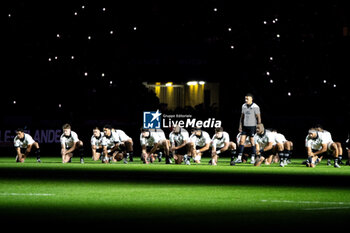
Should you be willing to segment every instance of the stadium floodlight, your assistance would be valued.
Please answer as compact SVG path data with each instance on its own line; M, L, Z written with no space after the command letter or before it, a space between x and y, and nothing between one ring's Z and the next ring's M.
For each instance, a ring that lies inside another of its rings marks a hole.
M204 85L205 83L205 81L199 81L200 86L201 85Z
M196 81L190 81L186 83L188 84L186 85L191 86L196 85L199 83Z

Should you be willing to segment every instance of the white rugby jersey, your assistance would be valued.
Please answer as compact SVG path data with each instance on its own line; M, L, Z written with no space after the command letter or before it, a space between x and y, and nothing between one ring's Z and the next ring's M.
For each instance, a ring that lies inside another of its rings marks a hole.
M318 132L318 133L324 135L322 136L325 143L327 144L331 142L333 142L331 134L329 131L323 130L322 132Z
M236 137L237 145L239 145L241 137L241 133L238 133ZM244 145L251 145L249 136L247 136L245 141Z
M69 148L73 147L74 143L78 142L79 141L78 136L74 131L71 131L71 133L68 137L63 134L61 135L60 139L61 145L64 145L66 149Z
M196 146L203 147L211 141L210 137L208 133L204 131L202 131L202 133L200 137L198 137L194 134L193 133L190 137L190 141L195 143Z
M226 142L230 142L230 138L228 133L227 132L223 132L222 135L222 137L220 138L217 137L215 133L211 141L213 147L216 148L220 149L224 147Z
M260 114L260 109L258 105L254 103L250 104L252 105L247 105L245 102L242 106L242 114L244 114L244 117L243 126L256 126L257 124L256 114Z
M166 137L164 131L161 129L154 129L154 131L152 132L156 133L160 141L161 140L166 140Z
M91 140L91 145L94 146L102 146L102 142L104 134L103 132L100 132L100 137L96 138L93 134L92 136L90 142Z
M309 136L308 134L305 140L305 146L308 147L312 147L310 148L314 150L318 150L322 149L322 144L327 144L329 143L329 139L328 139L326 134L322 134L321 132L317 132L318 137L314 139L310 137Z
M117 130L119 129L113 131L117 134L117 135L119 139L119 141L123 142L128 140L131 139L123 130Z
M282 143L282 144L286 142L287 141L284 135L280 133L276 133L275 138L276 143Z
M264 149L270 142L272 142L274 146L276 143L275 136L276 138L276 133L274 133L266 129L263 135L260 135L256 134L254 138L256 143L258 143L260 147L260 149Z
M102 141L102 146L106 146L108 150L112 148L117 144L121 142L119 135L116 132L112 131L111 130L111 135L109 137L106 135L103 136Z
M153 132L149 132L149 137L143 137L141 132L140 137L140 142L141 146L145 146L144 145L147 147L153 147L156 142L157 144L160 140L159 135L157 133Z
M18 136L15 136L14 141L14 147L25 148L29 147L27 146L33 144L35 142L32 137L28 134L24 133L24 137L23 139L19 139Z
M175 144L175 146L179 146L183 144L185 142L183 141L188 141L189 139L189 134L187 130L185 129L181 129L181 131L177 134L176 134L173 132L172 131L169 135L169 139L171 144Z

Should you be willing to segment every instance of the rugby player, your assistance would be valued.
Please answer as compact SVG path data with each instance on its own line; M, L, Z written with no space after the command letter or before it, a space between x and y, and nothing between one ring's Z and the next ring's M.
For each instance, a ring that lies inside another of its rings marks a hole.
M254 103L253 102L253 95L251 94L246 94L245 98L245 102L242 106L241 119L240 117L239 127L239 131L241 134L240 142L238 148L238 157L235 163L241 163L243 159L241 159L243 154L246 137L248 136L250 140L252 148L252 156L255 156L256 152L256 149L254 140L254 136L256 132L256 126L261 123L261 118L260 109L258 105Z
M122 147L126 157L125 160L125 162L128 158L130 162L133 162L133 142L132 138L127 135L123 130L117 129L112 129L112 131L116 133L119 138L120 142L120 147Z
M14 145L16 152L16 162L20 162L23 163L27 157L32 151L33 148L37 159L37 162L41 163L40 156L40 148L38 142L35 142L33 139L29 134L25 133L23 129L21 128L20 128L16 130L16 135L14 138Z
M191 131L193 132L189 140L189 148L188 155L192 155L191 156L195 163L200 163L202 155L209 150L209 148L211 140L209 134L205 131L204 131L200 128L196 128ZM186 164L189 165L189 160L185 160Z
M141 156L141 160L146 164L151 163L149 162L153 163L155 159L158 155L156 152L157 150L167 146L167 144L165 140L161 140L158 133L154 132L149 129L141 128L140 141L142 151ZM170 163L168 159L165 163Z
M217 127L219 128L215 128L215 133L211 140L210 144L212 149L211 154L211 165L217 165L219 154L227 153L228 151L230 154L231 159L235 156L236 152L236 145L234 142L230 141L230 138L228 133L224 131L222 127Z
M278 156L276 156L276 158L274 162L280 161L280 166L283 167L288 164L288 162L290 158L291 152L293 149L293 144L292 142L287 140L284 135L278 132L276 131L278 130L273 129L272 132L275 133L276 148L278 152Z
M101 130L97 127L96 126L93 130L93 134L90 141L91 143L92 155L92 159L95 161L99 160L100 158L103 153L102 138L103 140L104 133L100 131Z
M187 144L189 140L189 134L187 130L178 126L175 126L172 131L169 135L169 140L171 145L170 150L172 153L176 164L181 164L184 160L185 156L187 159Z
M322 159L324 153L331 154L334 156L334 167L337 168L341 168L338 164L338 150L336 145L329 136L328 134L318 131L314 128L309 129L309 130L305 140L305 144L307 151L308 158L306 164L307 167L315 167L318 162Z
M64 124L62 128L63 129L63 133L60 138L61 145L61 149L62 163L66 163L71 162L71 158L73 157L73 152L78 152L78 153L80 157L80 163L84 163L83 154L83 143L82 141L78 139L78 135L73 131L71 130L71 126L68 124Z
M108 163L111 161L115 162L119 161L124 160L124 163L127 163L126 152L126 147L122 139L127 140L129 138L124 132L125 136L121 133L119 134L115 131L114 131L110 125L105 125L103 129L104 135L102 139L103 153L103 157L102 162L104 163Z
M254 165L259 167L264 160L266 165L270 165L271 164L273 155L276 153L276 148L275 133L272 132L268 130L265 130L264 125L261 123L257 125L255 139L259 158L257 158Z

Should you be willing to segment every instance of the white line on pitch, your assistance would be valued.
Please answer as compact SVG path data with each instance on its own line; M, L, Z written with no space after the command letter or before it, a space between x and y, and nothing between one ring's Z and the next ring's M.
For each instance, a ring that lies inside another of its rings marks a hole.
M344 209L349 209L350 207L325 207L321 208L306 208L302 210L329 210Z
M261 202L265 202L280 203L288 203L305 204L328 204L335 205L333 204L344 205L350 205L350 202L330 202L314 201L300 201L284 200L261 200Z
M56 194L39 193L0 193L0 196L51 196Z

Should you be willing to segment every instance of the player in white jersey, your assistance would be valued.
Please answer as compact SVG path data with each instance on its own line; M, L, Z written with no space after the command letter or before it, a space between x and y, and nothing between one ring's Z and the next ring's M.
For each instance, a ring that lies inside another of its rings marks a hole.
M311 167L315 167L318 162L316 160L320 159L323 153L327 152L327 150L334 150L333 154L334 156L334 167L339 168L338 161L337 149L330 137L325 133L320 132L315 129L316 128L311 128L309 131L307 136L305 140L305 146L307 150L308 157L306 166Z
M72 132L71 127L69 124L65 124L62 128L63 129L63 133L60 138L61 145L61 149L62 163L72 162L71 161L72 156L73 158L73 152L78 152L80 157L80 163L84 163L83 154L83 143L82 141L78 139L78 135L73 131Z
M133 162L133 142L132 138L127 135L123 130L116 129L112 129L112 131L116 132L118 136L120 141L122 142L120 146L122 147L125 152L126 159L129 159L130 162Z
M240 158L242 157L245 143L246 137L249 137L251 144L252 157L253 156L255 156L256 152L254 137L256 130L257 124L261 124L261 115L259 106L257 104L253 103L253 95L251 94L246 94L245 98L245 102L242 106L242 110L239 125L239 131L241 134L241 140L238 147L238 157L235 163L241 163L242 161Z
M236 150L236 145L234 142L230 141L230 138L228 133L224 131L222 127L218 127L220 128L215 128L215 133L211 140L211 144L210 144L212 149L211 154L212 157L211 162L212 165L217 165L218 158L220 154L222 154L226 152L230 152L230 157L233 158Z
M161 129L152 129L152 131L158 135L159 140L158 144L162 146L157 149L157 153L159 162L161 162L162 158L163 151L165 153L166 159L166 164L168 164L172 163L170 157L170 146L171 148L170 140L167 139L163 130Z
M92 159L95 161L99 160L100 158L103 153L102 138L103 140L104 133L100 131L101 130L97 127L96 126L93 130L93 134L90 141L91 145L92 153Z
M289 160L291 152L293 149L293 144L292 142L287 140L284 135L278 132L276 131L278 130L273 129L272 132L275 133L276 148L278 155L277 157L276 155L274 162L278 162L279 159L280 163L280 166L283 167L288 164L287 161Z
M276 153L276 149L275 134L270 131L265 129L263 124L258 124L257 127L255 138L256 143L257 153L260 157L256 159L255 166L260 166L263 161L266 160L265 163L266 165L270 165L272 160L273 155Z
M205 131L204 131L200 128L195 128L189 140L189 153L187 154L191 155L195 163L200 163L201 158L203 154L209 150L209 148L211 140L209 134ZM188 160L185 160L186 164L190 164Z
M152 130L152 131L149 129L141 128L140 141L142 151L141 156L142 161L146 164L150 163L149 162L153 163L158 154L156 154L157 149L163 146L167 146L167 143L163 144L160 143L161 139L159 138L159 134L158 134ZM164 139L163 142L164 143Z
M127 163L126 154L126 150L125 145L122 141L121 139L127 139L128 137L124 135L120 136L115 130L114 132L112 128L110 125L106 125L103 127L103 131L104 135L102 139L103 153L103 157L102 162L104 163L108 163L111 161L115 162L119 161L124 160L124 163Z
M327 154L333 154L334 158L336 153L338 156L338 165L343 164L341 160L342 160L342 156L343 152L342 146L340 142L333 142L333 140L330 132L326 130L324 130L322 126L318 124L315 128L317 131L322 133L326 135L329 141L330 141L334 144L329 145L329 147L327 151ZM331 165L331 160L329 159L328 158L327 165ZM320 162L322 158L321 156L320 160Z
M20 162L23 163L32 150L33 148L35 154L37 158L37 162L41 162L40 157L40 148L38 143L34 141L32 137L29 134L25 133L23 129L20 128L16 130L16 135L14 138L14 145L16 152L16 162Z
M173 130L169 135L169 140L171 145L170 150L172 153L176 164L181 164L184 160L185 156L187 160L187 144L189 140L189 134L187 130L178 126L174 126Z

